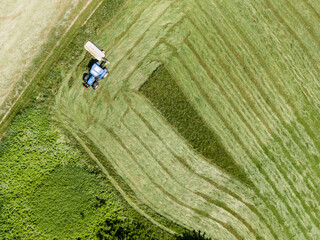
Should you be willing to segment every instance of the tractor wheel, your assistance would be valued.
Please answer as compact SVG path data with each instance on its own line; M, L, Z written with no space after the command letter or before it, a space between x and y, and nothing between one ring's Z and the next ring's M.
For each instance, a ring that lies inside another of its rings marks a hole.
M93 90L96 90L98 87L98 82L96 80L92 85Z
M86 73L83 75L83 79L84 83L88 83L87 82L89 79L89 75L90 74Z
M103 79L104 79L108 76L108 72L106 72L102 78Z

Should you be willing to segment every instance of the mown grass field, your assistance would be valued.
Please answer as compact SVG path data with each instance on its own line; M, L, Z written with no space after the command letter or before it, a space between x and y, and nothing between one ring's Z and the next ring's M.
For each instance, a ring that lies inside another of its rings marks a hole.
M319 38L320 4L315 0L209 1L132 1L126 2L117 15L104 26L99 28L93 41L106 50L108 58L111 63L109 76L96 92L84 90L81 85L81 77L90 58L84 51L66 75L56 99L56 117L85 148L125 199L141 214L166 231L173 232L171 227L154 213L187 228L200 229L215 239L320 239L319 209L320 203L318 187L319 179L319 104ZM159 67L164 68L163 80L178 87L177 91L172 90L172 98L166 99L168 90L164 85L159 93L152 74ZM214 144L213 153L202 147ZM185 124L189 120L198 122L194 124ZM186 111L181 110L178 106L186 106ZM198 137L197 130L203 132Z
M125 1L88 1L86 9L79 16L70 29L61 39L50 52L51 41L47 44L45 49L32 65L40 68L29 80L30 84L0 127L1 135L8 130L0 143L0 239L168 239L175 239L180 236L174 236L162 230L135 211L115 189L95 163L90 162L90 157L52 118L53 101L61 82L69 70L74 69L75 59L82 50L82 41L96 35L97 30L101 24L109 21L120 9ZM170 227L180 233L185 230L172 223ZM7 126L11 118L15 118L8 129ZM22 106L26 106L15 116L14 115ZM67 44L69 48L61 48Z

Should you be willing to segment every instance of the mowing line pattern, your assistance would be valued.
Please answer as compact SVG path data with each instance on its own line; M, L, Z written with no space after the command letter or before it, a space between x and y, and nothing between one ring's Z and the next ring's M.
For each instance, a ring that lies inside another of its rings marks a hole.
M100 88L95 92L82 90L78 81L68 87L67 79L63 84L56 99L58 119L75 135L81 131L92 141L134 193L136 198L156 213L171 221L188 228L200 229L216 239L320 239L319 217L320 211L320 195L317 189L320 175L319 167L320 143L317 137L319 132L319 84L317 80L320 73L318 64L320 43L318 4L311 0L298 1L280 0L245 0L241 4L224 0L210 1L174 0L158 1L131 1L127 2L113 21L102 28L96 42L106 50L111 63L107 80L100 82ZM139 89L158 66L163 64L184 94L185 98L196 111L210 130L215 133L236 164L241 167L254 186L249 186L196 151L191 145L154 105L151 101L140 93ZM156 218L140 209L139 212L164 229L171 231ZM73 73L80 78L83 69L79 68ZM102 166L106 166L105 159L95 159ZM131 205L130 197L125 196Z

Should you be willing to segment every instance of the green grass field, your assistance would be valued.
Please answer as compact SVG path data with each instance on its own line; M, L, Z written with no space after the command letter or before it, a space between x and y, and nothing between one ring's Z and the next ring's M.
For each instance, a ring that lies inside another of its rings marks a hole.
M209 1L182 0L142 1L94 0L75 23L74 27L58 43L48 42L32 66L46 59L35 74L26 73L32 82L0 126L2 136L12 118L32 96L27 108L18 115L0 144L0 239L61 239L65 238L98 239L174 239L173 233L181 233L183 228L200 230L213 239L320 239L320 194L317 186L320 181L319 159L320 155L319 87L320 33L320 3L315 0L249 0L239 1L223 0ZM82 47L88 39L107 51L109 77L101 81L98 91L82 88L82 76L91 57ZM62 125L72 136L72 141L57 127ZM53 124L51 117L59 122ZM76 139L81 148L75 144Z
M187 228L200 229L215 239L318 239L320 235L319 221L320 205L318 186L320 174L319 169L320 143L317 137L319 132L319 85L317 79L319 75L320 42L319 38L320 4L315 0L291 1L286 0L240 1L167 1L127 1L115 18L99 29L97 36L92 40L105 49L110 63L110 74L96 92L84 90L81 85L81 77L90 58L84 51L77 68L66 77L56 99L57 119L86 147L88 139L94 143L87 150L127 200L138 212L166 231L173 230L138 204L142 204L167 219ZM152 82L152 74L160 65L164 67L180 90L172 92L172 99L163 100L170 112L165 112L158 103L169 94L163 85L151 87L149 96L141 87ZM212 138L216 143L212 155L204 154L211 149L202 149ZM186 107L185 111L172 101L179 98ZM188 125L189 129L180 128L187 120L200 122ZM205 131L208 137L192 135L198 131ZM131 189L130 194L122 190L123 182ZM95 157L94 151L99 151L104 157ZM152 88L160 91L152 98ZM175 114L181 118L172 119ZM112 165L112 174L108 171Z

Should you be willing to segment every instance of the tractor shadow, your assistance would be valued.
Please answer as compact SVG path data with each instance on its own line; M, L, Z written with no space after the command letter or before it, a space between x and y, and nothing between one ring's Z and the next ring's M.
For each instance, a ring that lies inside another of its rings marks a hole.
M91 59L88 64L87 67L89 70L90 70L93 65L97 62L99 61L96 59Z

